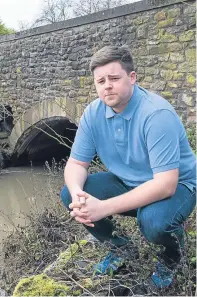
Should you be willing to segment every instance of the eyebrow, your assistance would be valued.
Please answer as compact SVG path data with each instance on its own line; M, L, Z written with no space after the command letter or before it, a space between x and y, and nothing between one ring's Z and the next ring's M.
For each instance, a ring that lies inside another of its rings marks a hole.
M120 77L120 74L112 74L107 76L110 78L117 77ZM104 79L104 77L101 77L96 80L98 81Z

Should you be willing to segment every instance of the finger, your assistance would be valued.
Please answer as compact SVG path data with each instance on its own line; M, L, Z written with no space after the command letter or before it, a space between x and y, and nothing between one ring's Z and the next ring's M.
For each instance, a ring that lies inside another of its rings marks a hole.
M79 197L85 197L85 199L89 198L89 194L84 191L80 191L82 192L78 192L77 195Z
M69 207L70 209L79 208L81 207L81 203L76 201L72 202L70 205L69 203Z
M86 202L86 199L83 195L82 197L79 197L79 201L83 206Z
M87 211L82 212L82 211L76 208L75 207L71 213L70 213L72 217L79 216L77 217L87 218Z
M92 221L90 220L86 220L80 217L77 217L76 215L75 219L77 222L82 223L85 225L89 226L90 227L94 227L94 224L90 222Z

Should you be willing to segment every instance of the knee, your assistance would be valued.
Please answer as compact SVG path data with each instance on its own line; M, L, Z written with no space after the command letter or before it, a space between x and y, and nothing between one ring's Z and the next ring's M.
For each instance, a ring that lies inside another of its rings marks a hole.
M69 209L69 205L72 201L69 191L66 185L65 184L60 193L60 197L63 203L66 207L68 209Z
M142 233L149 242L156 244L161 244L162 241L163 243L163 239L168 232L168 227L166 223L166 220L155 213L155 214L145 209L144 211L143 209L138 219L138 224Z

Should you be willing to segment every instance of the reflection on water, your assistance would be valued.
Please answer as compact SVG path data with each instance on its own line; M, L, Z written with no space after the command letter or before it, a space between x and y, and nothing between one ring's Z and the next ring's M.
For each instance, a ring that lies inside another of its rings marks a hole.
M48 204L48 200L43 198L48 190L49 192L50 182L51 176L41 167L36 167L32 168L26 167L19 167L17 168L9 168L9 170L3 170L0 176L0 242L8 233L8 231L13 229L13 225L24 224L26 223L24 214L28 214L31 210L42 209ZM60 175L54 177L59 185L63 184L63 177ZM58 191L58 185L56 189L51 189Z

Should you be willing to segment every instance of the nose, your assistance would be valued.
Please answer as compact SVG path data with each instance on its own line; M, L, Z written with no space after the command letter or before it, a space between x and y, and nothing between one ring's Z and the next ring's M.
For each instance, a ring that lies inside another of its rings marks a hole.
M106 80L105 83L105 89L108 89L112 88L112 84L110 80Z

